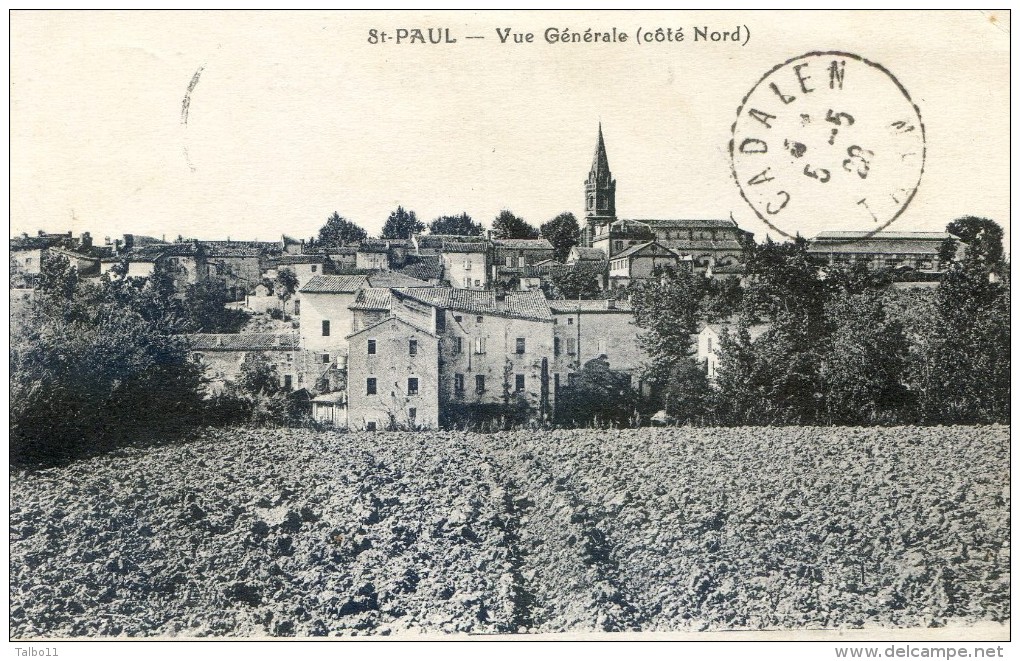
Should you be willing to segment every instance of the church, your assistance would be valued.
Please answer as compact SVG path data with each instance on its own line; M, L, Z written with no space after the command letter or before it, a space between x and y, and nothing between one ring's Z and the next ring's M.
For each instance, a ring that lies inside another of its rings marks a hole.
M753 240L753 234L740 229L732 219L619 219L616 213L616 182L610 170L605 142L600 122L592 165L584 184L585 200L585 221L579 236L580 247L600 249L611 263L617 258L644 250L657 244L659 250L666 249L691 262L696 271L712 274L739 274L743 260L743 244Z

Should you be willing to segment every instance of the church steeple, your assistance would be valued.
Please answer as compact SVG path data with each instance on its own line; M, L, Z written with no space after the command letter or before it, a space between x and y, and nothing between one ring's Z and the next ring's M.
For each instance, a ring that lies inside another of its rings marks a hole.
M601 124L599 122L597 142L591 168L585 184L585 215L588 227L586 229L589 236L582 238L590 240L594 233L597 226L601 226L616 220L615 203L615 187L616 183L609 168L608 159Z

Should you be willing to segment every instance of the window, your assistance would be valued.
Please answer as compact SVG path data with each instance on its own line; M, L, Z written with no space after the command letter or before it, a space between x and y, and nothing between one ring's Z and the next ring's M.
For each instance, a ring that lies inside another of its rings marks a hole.
M568 355L576 355L576 342L575 338L566 338L566 351Z
M485 354L485 337L476 337L475 340L475 354Z
M367 342L367 355L375 355L377 347L376 346L376 339L369 339Z
M444 333L446 329L446 320L445 311L441 310L436 310L435 321L437 335L439 333Z
M327 364L331 362L330 359L330 354L326 353L322 355L322 362L323 364Z
M568 318L567 319L567 325L573 325L574 321L575 320L571 317L570 317Z
M366 421L366 430L369 431L376 431L377 428L376 421L372 420L373 421Z
M462 322L462 316L460 315L454 315L454 321L457 322Z
M312 264L310 268L310 269L312 273L316 273L317 271L317 265L313 264Z
M464 264L464 270L471 270L472 266L472 263L470 259L465 259Z
M287 391L292 389L292 375L288 374L284 376L284 387Z
M554 355L556 356L560 355L561 351L561 341L558 337L554 339Z
M476 288L480 288L482 286L481 284L481 280L477 279L473 282L475 282L475 286Z
M558 318L554 318L554 325L558 325Z
M480 316L476 316L476 323L482 323L483 321L483 317L479 315Z
M463 280L464 280L464 288L470 288L471 284L471 280L469 276L465 276Z
M709 335L709 337L707 337L707 349L708 353L713 351L712 346L712 339Z
M414 424L414 423L416 419L416 408L411 406L408 410L408 418L410 423Z
M33 261L33 258L29 257L25 259L25 264L28 265L32 265Z
M464 375L460 373L456 373L454 380L454 389L455 393L464 393Z
M413 377L407 379L407 395L418 395L418 379Z
M485 375L476 375L475 379L476 393L480 394L485 392Z
M367 380L366 395L373 395L377 394L377 379L374 377L368 377Z
M522 267L526 265L526 260L524 255L520 255L518 258L518 267Z
M462 344L463 346L463 338L457 336L454 340L454 354L458 354L462 353L463 349Z
M601 355L607 353L607 340L603 339L599 339L597 342L597 353Z
M558 373L554 373L554 392L558 393L560 386L560 374Z
M299 300L295 300L294 302L293 313L296 315L300 314L300 305L301 301Z
M516 392L523 392L525 387L525 374L515 374L515 388Z
M409 356L417 356L418 350L418 343L417 339L409 339Z
M325 337L330 336L330 320L322 320L322 336Z
M526 351L525 346L526 348L526 342L525 338L516 338L516 354L524 354Z
M512 256L508 255L505 258L505 265L510 268L513 264L512 263Z

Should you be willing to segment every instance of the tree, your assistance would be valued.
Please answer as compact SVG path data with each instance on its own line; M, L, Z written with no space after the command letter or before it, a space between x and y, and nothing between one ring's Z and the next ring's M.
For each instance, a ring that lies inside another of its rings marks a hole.
M773 321L768 331L752 341L745 327L722 339L717 381L724 420L734 424L807 424L817 419L821 404L820 355L817 345L818 337L806 315L783 313Z
M752 246L747 252L745 267L748 284L743 296L742 313L750 321L768 320L783 314L806 314L813 321L820 321L825 300L825 288L816 266L807 258L807 242L799 236L794 242L775 243L769 239L764 244Z
M602 355L586 362L580 371L573 375L569 387L561 388L557 410L558 417L564 422L578 424L594 424L598 426L605 426L610 424L622 426L628 424L635 412L638 398L630 383L630 374L612 370L606 356Z
M579 263L572 267L562 267L552 272L550 276L542 281L542 289L548 299L595 299L600 298L605 294L600 286L604 267L604 263Z
M908 351L908 343L901 325L887 318L880 296L875 292L843 292L826 305L826 316L831 328L821 366L826 408L831 422L839 424L862 424L895 420L905 406L907 393L904 383L904 374Z
M277 273L273 288L283 303L284 313L286 309L286 302L296 293L298 285L298 280L294 271L289 268L280 268Z
M705 277L683 270L666 268L659 271L659 277L640 283L632 289L631 300L637 325L647 331L638 337L639 342L651 359L651 363L647 367L645 376L663 387L677 363L692 353L691 335L696 333L701 302L705 294Z
M218 280L201 281L188 287L186 298L186 306L190 313L193 332L212 333L234 333L239 331L249 318L248 314L241 310L225 307L231 298L224 284Z
M1005 422L1009 420L1010 402L1010 281L990 282L987 264L968 259L958 268L948 272L936 291L934 305L912 357L909 373L910 388L918 395L920 415L929 423L980 422Z
M108 277L81 283L66 261L52 260L43 266L42 288L26 316L12 326L10 350L11 398L11 459L15 462L57 463L100 452L122 444L147 438L163 439L197 420L201 407L201 369L189 360L187 341L146 320L138 310L122 303L128 296L141 299L154 293L141 281L128 284L135 289L117 292Z
M434 234L475 236L481 236L484 232L484 228L481 224L474 222L472 218L465 212L457 216L442 216L433 220L429 226L429 233Z
M425 224L418 220L414 211L407 211L401 205L393 212L392 212L385 223L381 234L381 238L388 239L408 239L414 234L421 233L425 228Z
M571 212L563 212L540 227L541 237L546 239L554 246L554 258L561 262L565 262L572 247L577 245L580 228L576 217Z
M503 210L497 216L492 225L493 233L496 238L503 239L535 239L539 238L539 230L534 227L508 210Z
M698 366L692 358L686 357L675 364L670 373L664 398L664 408L667 414L682 423L687 422L702 421L713 413L713 392L709 384L705 370Z
M367 232L355 223L344 218L334 211L325 224L318 232L318 244L328 249L332 248L356 245L368 237Z
M240 368L237 383L237 387L243 392L250 394L262 394L273 395L281 391L279 375L276 366L270 362L264 353L256 352L249 352L245 356Z
M955 220L949 223L946 228L947 232L960 238L967 246L966 259L971 260L976 260L989 265L999 264L1003 258L1003 230L998 224L991 220L974 216L967 216Z

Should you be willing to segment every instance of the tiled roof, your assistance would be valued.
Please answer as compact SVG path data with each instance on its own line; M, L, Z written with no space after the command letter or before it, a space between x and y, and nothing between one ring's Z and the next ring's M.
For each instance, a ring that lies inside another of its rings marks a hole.
M305 254L301 255L283 255L273 258L272 263L277 265L300 264L323 264L326 260L326 255L312 255Z
M475 242L445 241L442 245L441 252L454 253L484 253L487 249L486 243Z
M680 257L674 250L662 244L655 241L650 241L644 243L631 246L625 250L615 255L610 259L614 260L629 257L649 247L656 246L666 251L676 257Z
M428 287L431 283L394 271L377 271L366 276L368 286L377 288L394 287Z
M297 333L238 333L236 334L191 334L186 336L193 350L212 351L216 350L231 351L256 350L267 350L288 351L298 348L299 342Z
M385 288L365 288L358 292L358 294L353 304L349 306L349 309L356 310L389 310L391 306L391 294L389 289Z
M439 280L443 277L443 266L438 256L424 255L408 256L408 263L404 266L396 269L396 272L422 281Z
M669 247L673 250L679 253L687 253L695 251L710 250L720 250L741 251L742 249L740 242L734 239L722 239L718 240L702 239L659 239L660 243Z
M199 245L203 246L210 256L221 257L245 257L260 256L268 254L279 254L282 250L282 242L240 241L198 241Z
M604 251L598 248L584 247L574 246L570 252L577 255L578 260L583 261L606 261L606 255Z
M941 242L926 240L894 240L870 239L868 240L840 241L813 243L809 244L807 252L813 254L827 254L831 253L846 254L917 254L938 255Z
M737 224L733 220L727 219L634 219L638 222L644 223L648 225L653 229L711 229L736 228Z
M172 256L196 256L202 251L200 247L196 242L190 241L184 242L177 242L161 246L155 246L163 249L165 254Z
M473 314L486 314L529 319L550 320L551 316L548 305L541 291L523 292L512 292L503 300L498 299L493 291L482 291L451 288L403 288L392 290L398 295L408 297L431 306L452 310L464 311Z
M159 245L150 245L134 248L122 254L122 257L129 262L154 262L166 254L167 245L161 244Z
M49 235L43 236L14 237L10 240L10 251L43 249L58 245L69 239L66 235L56 236Z
M357 248L357 252L362 253L385 253L389 251L390 248L387 241L367 240L362 242Z
M629 301L603 300L552 300L547 303L554 314L565 314L581 312L586 313L606 312L611 313L618 313L618 312L629 313L633 311Z
M941 241L954 237L946 232L879 232L875 233L863 231L823 231L810 241L839 241L860 239L877 240L918 240Z
M553 250L552 244L546 239L495 239L493 242L497 248L512 249L543 250Z
M358 246L335 246L333 247L329 247L321 248L320 250L323 254L342 255L355 255L358 250Z
M529 291L525 292L514 292L508 293L504 302L506 315L512 317L518 317L532 319L551 320L551 313L546 299L542 291Z
M361 275L332 275L324 276L320 275L312 278L299 290L303 293L353 293L367 284L367 276Z

